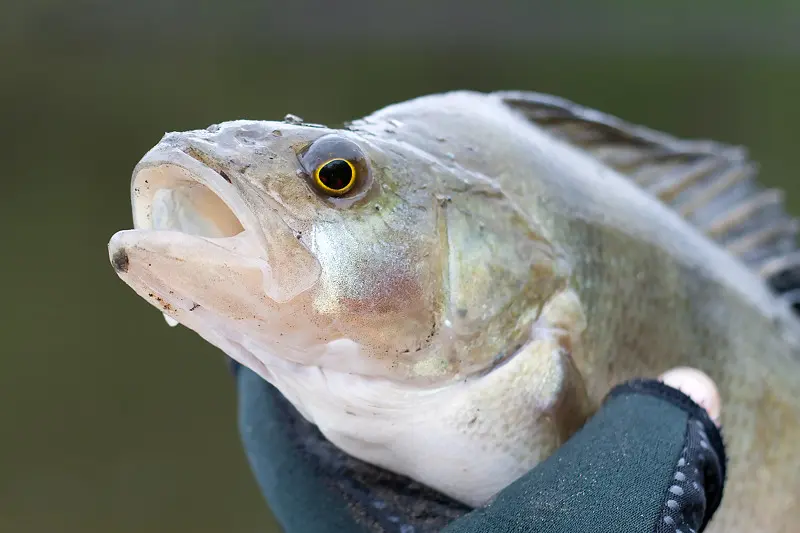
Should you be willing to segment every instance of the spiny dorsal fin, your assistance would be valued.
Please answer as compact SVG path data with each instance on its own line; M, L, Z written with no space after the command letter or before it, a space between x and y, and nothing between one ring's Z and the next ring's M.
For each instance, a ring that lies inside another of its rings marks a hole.
M591 154L630 178L674 209L701 231L720 244L765 278L777 290L788 295L795 289L800 289L800 254L796 241L799 223L785 212L782 191L762 187L756 181L757 169L743 148L710 141L680 139L553 96L530 92L497 92L492 94L542 128ZM796 283L783 283L791 277Z

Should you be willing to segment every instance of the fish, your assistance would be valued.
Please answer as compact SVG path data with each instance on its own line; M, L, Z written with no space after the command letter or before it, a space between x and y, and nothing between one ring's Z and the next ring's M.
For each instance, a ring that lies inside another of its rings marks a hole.
M167 133L135 166L131 183L133 227L113 234L108 244L109 260L121 280L152 305L273 385L298 412L340 451L377 468L405 476L470 508L481 505L550 455L594 414L611 387L634 377L653 378L678 365L699 368L716 382L724 405L721 420L730 460L723 502L707 530L712 533L747 531L795 532L800 516L800 320L800 253L796 247L797 221L785 212L783 192L764 187L745 148L709 140L681 139L554 96L526 91L477 92L462 90L423 96L390 105L335 129L288 115L281 121L233 120L197 130Z

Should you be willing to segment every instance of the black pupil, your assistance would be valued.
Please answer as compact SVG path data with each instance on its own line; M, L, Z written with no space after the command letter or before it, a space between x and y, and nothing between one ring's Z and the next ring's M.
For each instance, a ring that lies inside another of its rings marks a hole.
M337 191L344 189L349 185L353 178L353 171L349 164L344 160L338 159L326 163L320 170L318 175L321 182L330 189Z

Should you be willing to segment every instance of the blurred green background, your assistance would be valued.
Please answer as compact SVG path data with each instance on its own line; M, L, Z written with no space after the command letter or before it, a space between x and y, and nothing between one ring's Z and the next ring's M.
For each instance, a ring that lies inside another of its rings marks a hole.
M3 175L0 216L4 229L0 276L4 334L0 370L0 532L259 532L277 530L249 472L237 436L234 389L220 354L184 328L169 329L160 315L117 279L107 260L106 241L114 231L131 227L128 188L132 166L166 131L192 129L235 118L280 119L289 111L315 122L341 122L403 99L445 89L527 89L553 93L676 134L745 144L763 165L763 181L788 189L791 209L800 208L800 187L796 176L800 83L800 2L786 1L627 2L443 1L354 2L350 1L111 1L3 0L0 6L0 114Z

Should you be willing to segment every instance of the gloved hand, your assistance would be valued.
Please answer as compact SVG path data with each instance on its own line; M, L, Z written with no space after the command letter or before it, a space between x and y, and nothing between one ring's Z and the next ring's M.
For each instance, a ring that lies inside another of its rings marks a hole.
M726 461L721 434L707 411L678 389L656 380L634 380L613 389L596 415L549 458L496 496L490 504L474 511L402 476L389 473L346 455L327 441L314 426L304 420L277 390L248 369L234 364L239 396L239 424L244 447L263 494L286 533L424 533L441 531L445 533L582 533L616 531L649 533L702 531L721 501ZM713 396L715 390L679 371L663 378L666 383L694 385L695 391L682 387L695 397L708 399L707 409L718 417L718 399Z

